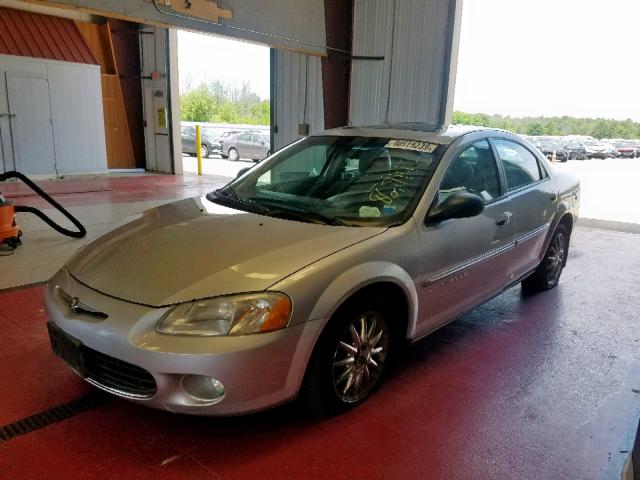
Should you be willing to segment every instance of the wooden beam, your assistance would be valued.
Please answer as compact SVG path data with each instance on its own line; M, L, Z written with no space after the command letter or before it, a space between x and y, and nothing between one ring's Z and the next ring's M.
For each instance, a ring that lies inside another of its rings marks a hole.
M178 13L218 23L220 18L229 19L233 19L231 10L220 8L216 2L208 0L160 0L159 3L168 7L174 10Z

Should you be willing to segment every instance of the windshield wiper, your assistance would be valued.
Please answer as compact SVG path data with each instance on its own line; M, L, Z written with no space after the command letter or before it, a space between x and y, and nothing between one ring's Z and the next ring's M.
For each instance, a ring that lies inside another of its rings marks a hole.
M300 220L312 223L317 223L319 222L325 224L339 226L354 226L338 217L332 217L316 211L301 209L284 208L280 206L269 205L268 210L268 214L284 218L288 218Z
M283 209L272 209L270 212L280 217L288 217L294 219L298 219L313 223L317 223L319 222L324 224L340 226L351 226L351 225L338 217L332 217L313 211L306 211Z
M244 206L249 211L253 213L259 213L268 215L270 213L270 209L250 200L239 197L235 191L231 189L218 189L213 191L206 196L208 200L218 203L216 200L222 200L228 203Z
M207 195L208 200L215 202L218 198L226 202L242 206L251 212L281 218L287 218L305 221L311 223L316 223L320 222L325 224L341 226L353 226L338 217L331 217L315 211L295 209L283 208L279 206L266 206L259 202L253 199L239 197L235 191L231 189L217 189Z

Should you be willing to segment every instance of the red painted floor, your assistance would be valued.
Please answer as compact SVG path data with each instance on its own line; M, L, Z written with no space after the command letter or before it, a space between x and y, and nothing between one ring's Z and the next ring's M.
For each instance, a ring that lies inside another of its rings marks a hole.
M188 417L150 410L118 400L37 431L0 444L0 478L42 479L61 478L141 478L242 479L250 478L493 479L599 479L619 454L619 443L632 426L640 400L640 342L640 236L606 231L577 229L569 263L557 290L525 298L516 287L412 347L379 392L363 406L341 417L321 420L307 417L290 406L246 417L225 419ZM0 337L0 391L7 393L0 397L0 424L80 396L87 388L48 351L42 308L42 288L0 293L0 322L5 333Z
M130 176L90 178L41 181L35 182L46 192L66 207L165 199L176 199L202 195L227 183L230 179L226 177L210 175L200 177L186 174L182 176L145 174ZM39 208L50 208L50 205L21 182L2 182L0 186L0 190L9 201L22 205L29 205Z

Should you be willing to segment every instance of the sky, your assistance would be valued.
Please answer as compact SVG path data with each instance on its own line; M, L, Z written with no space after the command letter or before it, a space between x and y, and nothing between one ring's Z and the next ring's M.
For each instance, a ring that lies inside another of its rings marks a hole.
M190 79L191 87L195 88L201 84L216 80L220 80L232 86L241 86L243 81L249 81L254 92L258 94L262 99L270 98L270 59L269 48L249 43L207 35L178 31L178 56L181 91L185 90Z
M471 113L495 113L514 116L558 116L598 117L640 120L640 0L463 0L463 14L454 109Z
M471 113L494 113L513 116L557 116L600 117L640 121L640 0L488 0L463 0L463 13L454 109ZM179 58L181 86L184 91L190 74L192 87L217 79L233 85L240 85L243 80L250 82L254 91L262 98L269 98L269 50L265 47L216 37L179 31Z

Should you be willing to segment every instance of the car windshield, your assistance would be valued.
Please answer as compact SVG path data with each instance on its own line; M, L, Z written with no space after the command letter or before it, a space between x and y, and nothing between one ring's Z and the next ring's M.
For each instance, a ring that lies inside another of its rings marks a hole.
M411 215L432 176L446 146L429 142L372 137L315 136L306 138L287 147L225 187L208 195L207 199L240 209L261 214L308 222L354 226L390 226L404 223Z

